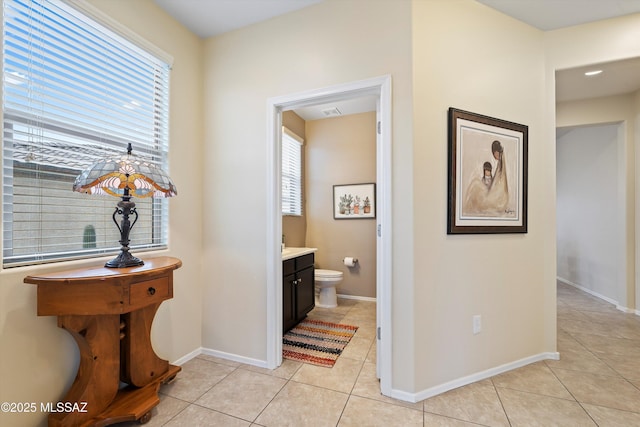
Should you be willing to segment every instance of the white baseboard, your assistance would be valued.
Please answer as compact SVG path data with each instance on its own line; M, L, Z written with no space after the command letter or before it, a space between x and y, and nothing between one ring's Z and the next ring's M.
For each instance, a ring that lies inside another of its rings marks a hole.
M423 400L469 384L543 360L559 360L561 355L557 352L547 352L525 358L464 377L415 393L392 389L390 397L407 402L415 403ZM244 357L228 353L201 347L171 363L180 366L201 354L209 355L223 359L263 368L267 368L267 362L262 360Z
M171 364L179 366L181 366L185 363L191 360L201 354L202 354L202 349L201 347L197 349L196 349L191 352L172 362L171 363Z
M263 368L267 368L267 361L263 360L255 359L224 352L205 348L201 348L201 354L217 357L223 359L245 364Z
M198 356L202 354L217 357L223 359L258 367L267 368L267 361L249 358L215 350L214 350L201 347L170 363L180 366Z
M638 315L640 310L636 310L625 307L620 305L618 301L598 293L581 285L560 277L556 277L558 281L576 288L582 291L600 299L614 305L617 309L623 312L628 313L634 313Z
M376 302L377 300L376 298L370 297L358 296L342 294L337 294L338 299L339 298L364 301L372 302Z
M543 360L559 360L560 356L559 352L545 352L496 367L464 377L415 393L410 393L398 390L392 390L392 397L401 400L414 403L475 382L503 373Z

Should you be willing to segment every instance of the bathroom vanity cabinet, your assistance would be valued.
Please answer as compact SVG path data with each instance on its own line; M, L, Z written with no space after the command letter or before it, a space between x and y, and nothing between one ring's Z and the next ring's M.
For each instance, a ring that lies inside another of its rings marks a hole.
M314 254L310 253L283 261L283 332L286 332L300 322L314 308L315 304L314 267Z

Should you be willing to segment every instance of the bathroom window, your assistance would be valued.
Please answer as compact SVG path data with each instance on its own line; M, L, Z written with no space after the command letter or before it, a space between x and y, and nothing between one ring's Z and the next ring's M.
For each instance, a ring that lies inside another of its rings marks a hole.
M75 177L98 158L126 152L127 143L132 143L134 152L166 169L168 148L168 109L170 57L82 1L65 2L58 0L3 0L2 105L3 109L2 180L2 235L3 267L9 267L107 255L118 251L120 235L111 218L118 199L110 197L92 197L71 191ZM131 234L136 249L159 249L167 247L168 204L165 199L149 199L135 200L139 219Z
M282 171L281 175L282 195L282 215L302 216L302 153L303 139L288 129L283 127L282 138Z

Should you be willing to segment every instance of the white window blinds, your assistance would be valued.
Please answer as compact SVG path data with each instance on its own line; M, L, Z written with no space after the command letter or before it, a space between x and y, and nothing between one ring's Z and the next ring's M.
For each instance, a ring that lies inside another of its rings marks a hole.
M167 170L168 128L169 64L153 55L75 9L58 0L4 0L3 5L3 114L2 186L3 267L115 253L119 247L119 233L112 217L118 198L91 196L72 192L74 177L100 157L126 153L127 143L132 143L134 152ZM166 199L136 199L139 219L131 233L132 248L162 248L167 246L168 207Z
M281 175L282 189L282 214L302 216L302 148L303 140L288 129L283 127L282 138L282 171Z

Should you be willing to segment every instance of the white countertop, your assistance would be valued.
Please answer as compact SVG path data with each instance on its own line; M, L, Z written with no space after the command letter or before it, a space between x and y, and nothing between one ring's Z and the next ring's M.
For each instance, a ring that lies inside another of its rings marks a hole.
M282 252L282 261L308 254L316 252L318 248L307 248L305 247L301 248L291 247L286 247Z

